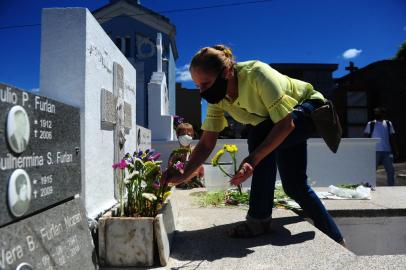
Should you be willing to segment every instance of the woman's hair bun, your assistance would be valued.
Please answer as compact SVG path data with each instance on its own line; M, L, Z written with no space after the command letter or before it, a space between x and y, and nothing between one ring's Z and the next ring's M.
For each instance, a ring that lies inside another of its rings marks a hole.
M216 45L211 48L224 52L225 56L228 58L233 59L233 56L231 48L228 47L224 45L220 44L218 45Z

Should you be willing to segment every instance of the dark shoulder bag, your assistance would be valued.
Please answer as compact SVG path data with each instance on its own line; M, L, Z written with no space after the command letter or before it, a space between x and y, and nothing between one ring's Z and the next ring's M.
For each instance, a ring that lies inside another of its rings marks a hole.
M337 152L341 140L342 134L342 128L339 119L338 115L331 101L327 100L325 104L313 111L311 115L313 121L315 125L316 129L318 133L324 140L327 145L333 153Z

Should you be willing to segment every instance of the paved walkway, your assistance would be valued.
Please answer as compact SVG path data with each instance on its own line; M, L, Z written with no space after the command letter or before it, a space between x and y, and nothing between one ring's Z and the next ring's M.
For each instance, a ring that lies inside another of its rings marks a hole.
M332 240L310 224L289 210L275 209L273 215L273 225L274 233L250 239L232 239L227 236L227 231L237 222L243 221L247 210L243 208L200 208L194 201L193 193L198 192L195 188L194 190L178 190L176 195L178 203L179 215L177 230L170 260L167 269L299 269L405 269L406 261L406 255L384 256L357 256Z
M194 189L192 190L177 190L175 196L179 212L177 230L171 252L171 257L167 266L151 269L172 269L187 270L195 269L226 270L239 269L306 270L329 270L386 269L395 270L406 269L406 255L364 256L357 256L332 240L309 223L291 211L282 209L275 209L273 215L273 233L250 239L232 239L227 236L227 231L237 222L245 220L246 207L226 208L202 208L198 206L194 195L204 189ZM400 211L403 215L405 210L406 187L389 188L383 187L377 190L371 201L325 201L327 208L336 213L341 210L345 213L352 211L368 211L376 210L381 213L383 211ZM394 200L390 202L384 199L388 192L393 195ZM125 268L114 268L114 270L122 270Z

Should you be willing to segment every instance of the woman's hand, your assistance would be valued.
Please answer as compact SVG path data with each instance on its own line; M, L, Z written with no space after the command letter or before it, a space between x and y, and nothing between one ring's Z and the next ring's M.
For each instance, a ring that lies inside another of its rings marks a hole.
M254 169L250 162L251 158L250 157L246 157L242 162L237 172L232 178L229 183L236 186L239 185L249 178L251 176L252 176Z
M167 169L162 175L161 179L161 183L167 184L171 184L175 186L180 184L186 181L187 180L182 173L176 170L171 170Z

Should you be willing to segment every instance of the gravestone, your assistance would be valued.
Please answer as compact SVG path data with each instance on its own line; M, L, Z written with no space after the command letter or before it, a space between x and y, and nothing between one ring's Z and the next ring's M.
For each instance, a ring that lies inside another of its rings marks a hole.
M165 73L162 70L162 38L161 33L157 33L157 64L158 70L152 74L151 80L148 84L148 126L152 133L152 141L169 141L174 140L175 136L173 125L173 116L169 114L168 88L167 86Z
M122 158L125 152L133 153L136 148L135 106L136 100L135 90L136 82L136 71L87 9L83 8L43 9L42 23L41 46L40 92L54 99L80 108L81 146L82 182L82 191L81 196L84 201L88 217L95 218L117 202L115 195L117 188L114 184L117 179L112 168L112 164Z
M80 139L80 115L78 109L42 96L31 94L11 86L0 84L0 178L2 182L0 186L0 269L96 269L93 243L90 234L84 209L79 198L75 198L81 192Z
M4 225L32 213L72 197L80 193L81 189L80 179L81 175L80 164L81 153L80 148L80 122L78 109L39 95L35 95L7 85L0 84L0 178L2 182L0 186L0 226Z
M137 137L137 141L136 150L139 151L144 151L148 149L151 149L151 130L145 128L137 125L136 128Z
M18 269L22 270L39 269L96 269L94 249L87 223L84 209L79 199L75 199L50 209L46 211L0 229L0 269Z

